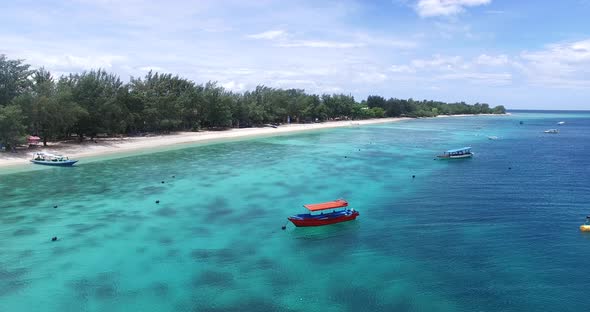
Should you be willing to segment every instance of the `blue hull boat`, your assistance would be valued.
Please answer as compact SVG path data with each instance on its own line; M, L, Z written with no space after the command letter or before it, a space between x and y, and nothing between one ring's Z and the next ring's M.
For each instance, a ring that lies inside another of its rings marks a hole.
M33 159L29 160L33 163L36 164L51 166L70 167L74 165L78 160L70 160L68 157L60 155L56 155L43 152L38 152L33 154Z
M54 166L60 166L65 167L72 166L78 161L76 160L56 161L51 161L35 160L31 160L32 163L43 165Z

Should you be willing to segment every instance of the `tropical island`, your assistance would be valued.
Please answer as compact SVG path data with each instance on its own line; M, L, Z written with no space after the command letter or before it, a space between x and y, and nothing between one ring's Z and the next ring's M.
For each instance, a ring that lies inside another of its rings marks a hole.
M199 84L174 74L150 72L142 78L131 77L128 83L123 82L119 76L100 69L62 76L56 79L44 68L33 69L21 59L9 59L4 55L0 55L0 143L4 151L14 151L16 147L27 142L27 136L38 136L46 147L48 142L68 140L82 143L86 141L96 142L95 138L132 137L169 134L173 132L198 132L204 130L222 130L271 126L275 127L281 124L312 124L333 121L352 121L391 118L410 118L465 114L505 114L504 106L491 107L484 103L470 104L408 99L386 98L376 95L371 95L359 102L350 94L309 94L301 89L282 89L260 86L253 90L240 93L228 90L214 82Z

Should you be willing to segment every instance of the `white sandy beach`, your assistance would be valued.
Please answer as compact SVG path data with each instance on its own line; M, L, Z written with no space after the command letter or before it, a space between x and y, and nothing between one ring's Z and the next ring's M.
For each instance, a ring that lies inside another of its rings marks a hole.
M153 149L176 145L227 140L251 137L276 135L304 131L341 127L354 127L371 124L386 123L404 120L411 118L383 118L378 119L347 121L334 121L319 123L282 125L276 128L269 127L233 129L222 131L180 132L167 135L157 135L152 136L96 139L96 143L88 140L82 143L73 141L63 142L48 142L48 146L43 147L41 143L36 147L25 149L19 149L17 153L0 153L0 168L7 167L21 166L29 163L33 153L39 151L66 155L72 159L82 159L92 157L134 152L147 151Z

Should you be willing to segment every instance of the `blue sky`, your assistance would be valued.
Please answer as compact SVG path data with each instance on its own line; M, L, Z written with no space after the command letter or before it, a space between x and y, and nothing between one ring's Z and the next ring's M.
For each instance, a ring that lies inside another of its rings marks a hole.
M567 109L590 109L590 0L520 0L447 0L325 1L239 0L201 1L93 0L15 1L0 2L0 53L12 58L24 59L35 67L44 66L56 76L101 67L124 78L144 76L150 70L174 73L200 83L212 80L236 92L251 89L259 84L285 88L301 88L314 93L350 93L359 100L371 94L393 97L450 101L482 102L514 108Z

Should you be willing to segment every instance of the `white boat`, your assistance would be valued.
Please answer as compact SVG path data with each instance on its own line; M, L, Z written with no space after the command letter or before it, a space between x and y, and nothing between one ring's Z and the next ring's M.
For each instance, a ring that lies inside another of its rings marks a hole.
M561 121L556 124L558 125L563 125L566 123L563 121Z
M496 136L488 136L488 139L491 140L497 140L500 138Z
M31 159L31 162L37 164L53 166L71 166L75 164L78 160L71 160L67 157L62 155L56 155L48 153L42 152L37 152L33 154L33 159Z
M437 155L438 158L443 159L454 159L469 158L473 156L473 154L471 151L471 147L464 147L457 149L449 150L445 152L441 155Z
M556 134L560 132L559 131L558 129L547 129L549 130L545 130L544 133Z

